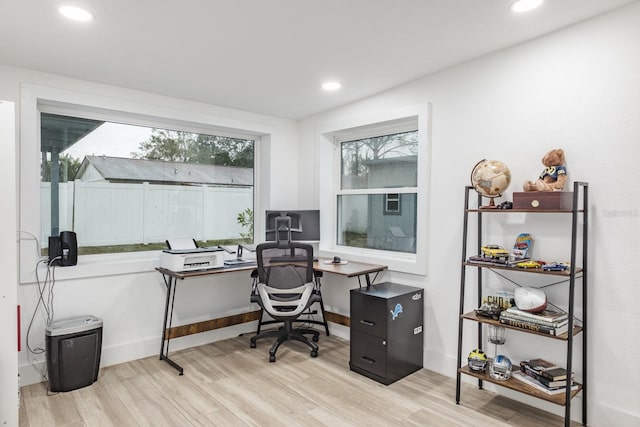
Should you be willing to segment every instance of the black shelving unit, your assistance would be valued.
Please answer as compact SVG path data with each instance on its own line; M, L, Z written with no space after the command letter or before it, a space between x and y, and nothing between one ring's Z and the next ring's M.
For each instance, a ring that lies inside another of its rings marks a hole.
M587 288L588 208L588 184L584 182L575 182L573 186L573 200L572 207L568 209L516 209L508 210L473 208L469 206L471 193L475 192L471 186L465 187L465 196L461 269L458 340L456 391L456 403L460 404L461 390L461 375L466 374L478 378L478 387L482 390L483 380L563 406L565 410L564 423L569 427L571 420L571 399L582 392L582 424L587 426L587 336L585 332L587 328ZM468 269L477 269L477 304L475 308L480 307L483 296L483 270L493 271L504 270L516 271L520 274L530 274L564 276L558 284L568 283L567 302L569 319L568 332L558 336L539 334L566 344L566 372L573 372L573 359L574 337L582 333L582 384L578 384L578 389L574 390L570 387L571 375L567 379L567 387L564 393L549 395L536 390L513 378L505 381L494 380L487 374L470 370L467 366L462 366L463 325L465 321L471 321L477 324L478 349L482 347L482 328L484 324L500 326L523 333L537 334L530 331L501 324L497 321L476 316L474 311L465 312L465 299L466 277ZM476 253L480 253L483 231L483 216L488 215L508 215L509 213L546 214L564 214L571 215L571 239L570 268L566 271L547 272L534 269L522 269L473 263L467 260L469 217L474 214L477 218L477 241ZM576 325L574 317L576 286L581 286L582 294L581 308L582 312L582 326ZM481 206L481 196L477 196L477 207ZM578 248L578 238L582 237L582 246ZM578 223L582 216L582 226Z

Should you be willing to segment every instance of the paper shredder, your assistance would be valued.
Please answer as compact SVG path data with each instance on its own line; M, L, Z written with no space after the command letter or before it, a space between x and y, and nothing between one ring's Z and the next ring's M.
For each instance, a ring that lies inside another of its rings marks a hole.
M49 386L51 392L61 392L70 391L90 385L98 379L102 342L103 320L91 315L82 315L51 321L45 330L47 363Z

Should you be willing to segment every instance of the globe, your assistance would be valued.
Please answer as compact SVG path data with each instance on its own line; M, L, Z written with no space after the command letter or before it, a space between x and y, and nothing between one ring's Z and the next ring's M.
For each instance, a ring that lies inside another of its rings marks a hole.
M474 189L481 195L491 199L489 207L495 207L493 199L500 196L509 186L511 179L511 174L509 168L502 162L495 160L489 160L483 159L474 166L471 175L471 183Z

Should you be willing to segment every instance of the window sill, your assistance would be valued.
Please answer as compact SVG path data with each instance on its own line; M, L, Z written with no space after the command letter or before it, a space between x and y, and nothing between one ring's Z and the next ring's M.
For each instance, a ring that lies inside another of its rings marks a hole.
M159 258L159 251L146 251L140 252L111 254L91 255L79 256L77 265L64 267L58 266L55 267L55 281L118 275L152 272L158 266ZM21 284L36 283L35 271L33 271L22 278ZM42 263L38 265L38 274L41 281L46 276L46 264Z
M140 252L80 256L77 265L65 267L55 266L55 275L56 281L108 276L153 272L159 265L159 251L146 251ZM328 257L339 256L344 259L356 262L379 264L388 266L389 270L404 273L426 276L426 267L423 262L418 262L416 254L403 254L391 252L368 250L361 250L345 247L337 247L332 249L324 248L319 248L319 256ZM21 279L21 284L30 284L36 282L35 270ZM42 263L38 267L38 273L41 281L46 276L46 264Z

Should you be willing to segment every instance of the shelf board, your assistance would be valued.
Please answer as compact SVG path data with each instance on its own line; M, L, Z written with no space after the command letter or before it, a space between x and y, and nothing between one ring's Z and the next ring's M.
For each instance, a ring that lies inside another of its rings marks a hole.
M556 339L565 341L568 340L569 335L568 332L556 336L538 332L533 331L504 324L502 324L498 321L490 318L486 318L478 316L475 312L469 312L460 316L464 319L470 320L481 323L502 327L506 329L514 330L526 333L531 334L542 336L548 338ZM574 336L582 332L583 328L580 326L573 326L573 334Z
M561 393L551 395L545 393L514 378L511 378L507 380L496 380L490 377L489 373L472 371L468 366L468 365L458 369L458 372L501 386L536 397L561 406L566 406L566 394L564 391ZM578 385L578 389L571 391L571 398L575 397L582 389L582 385L574 382L574 385Z
M559 213L564 214L569 213L573 213L573 209L537 209L533 208L527 209L488 209L490 208L479 209L465 209L466 212L473 213ZM585 211L582 209L578 209L577 212L582 213Z
M560 271L545 271L541 269L533 268L527 269L514 266L504 266L496 264L478 263L466 261L463 265L474 267L503 270L515 271L519 272L549 275L561 276L569 278L571 274L570 270ZM576 275L582 273L583 269L581 268L576 268L575 273Z

